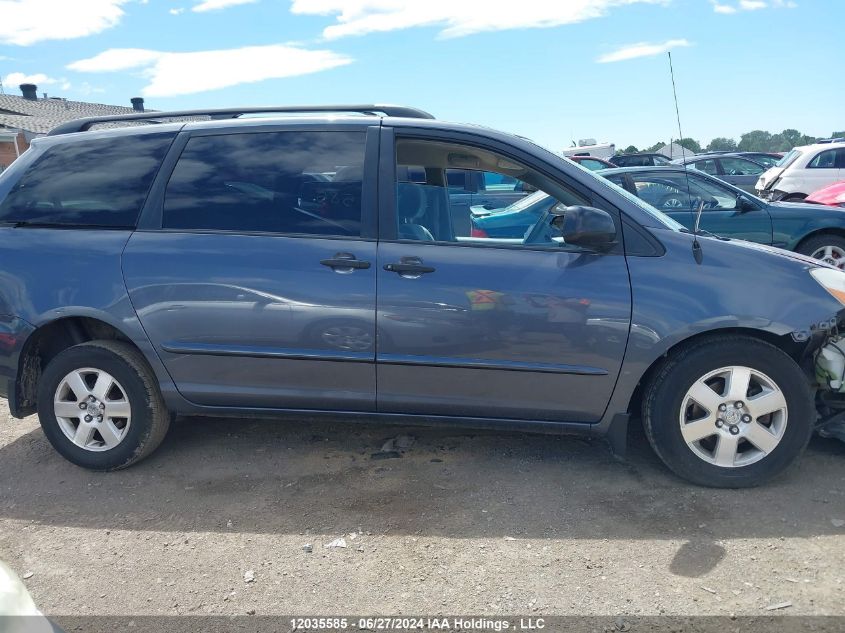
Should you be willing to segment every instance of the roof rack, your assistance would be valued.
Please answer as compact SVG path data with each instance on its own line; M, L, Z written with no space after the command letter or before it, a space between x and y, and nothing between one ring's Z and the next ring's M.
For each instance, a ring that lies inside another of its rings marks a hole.
M151 123L163 123L162 119L207 116L213 119L235 119L247 114L288 113L357 113L374 115L379 113L387 116L426 119L434 119L433 115L420 109L398 105L371 104L367 105L330 105L263 107L209 109L157 112L153 111L128 114L99 116L78 119L63 123L52 129L47 136L51 136L86 131L96 124L129 121L147 121Z

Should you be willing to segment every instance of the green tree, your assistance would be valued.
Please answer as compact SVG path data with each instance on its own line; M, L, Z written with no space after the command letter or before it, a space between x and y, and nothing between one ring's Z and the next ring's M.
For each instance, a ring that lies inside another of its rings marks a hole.
M642 151L649 153L653 153L664 146L666 143L662 141L659 141Z
M750 151L765 152L769 151L772 143L772 135L768 131L758 130L753 130L742 135L737 147L741 151Z
M701 153L701 147L699 142L691 138L687 137L678 140L677 143L686 149L694 153Z
M713 138L707 147L708 151L737 151L737 143L733 138L721 137Z
M845 130L841 131L831 133L831 138L841 138L845 137Z
M627 154L629 154L638 153L639 151L637 147L632 145L629 145L628 147L624 149L622 153Z

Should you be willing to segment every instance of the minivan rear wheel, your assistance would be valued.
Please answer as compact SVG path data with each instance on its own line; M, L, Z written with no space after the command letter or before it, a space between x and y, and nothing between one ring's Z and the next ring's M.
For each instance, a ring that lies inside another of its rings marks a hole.
M64 350L48 364L39 382L38 393L38 416L46 437L61 455L76 465L93 470L106 471L128 467L149 455L160 445L168 430L170 417L162 398L154 374L139 351L127 343L109 340L86 342Z
M713 487L735 488L759 485L780 473L794 461L806 446L811 436L814 417L813 399L806 377L793 359L777 348L763 341L743 336L726 336L702 340L670 356L654 374L646 387L643 403L643 422L647 437L658 456L677 474L697 484Z

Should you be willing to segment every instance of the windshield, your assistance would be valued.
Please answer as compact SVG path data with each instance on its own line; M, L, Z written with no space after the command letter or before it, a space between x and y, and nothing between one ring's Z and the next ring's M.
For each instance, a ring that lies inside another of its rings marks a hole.
M796 149L793 149L777 162L775 166L782 168L786 167L799 157L802 153Z

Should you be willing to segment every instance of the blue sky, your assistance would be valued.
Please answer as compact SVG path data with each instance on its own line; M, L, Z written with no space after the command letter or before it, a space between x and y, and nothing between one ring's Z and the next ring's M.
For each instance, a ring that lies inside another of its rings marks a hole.
M845 128L845 83L843 79L845 2L837 0L349 0L0 0L0 75L7 93L17 94L20 80L35 80L41 92L73 99L128 105L131 97L144 95L148 108L163 109L249 105L371 102L412 104L445 119L478 123L528 136L554 149L564 149L574 139L589 137L641 147L678 135L665 49L672 49L684 133L706 143L715 136L734 136L755 128L777 132L789 126L819 137Z

